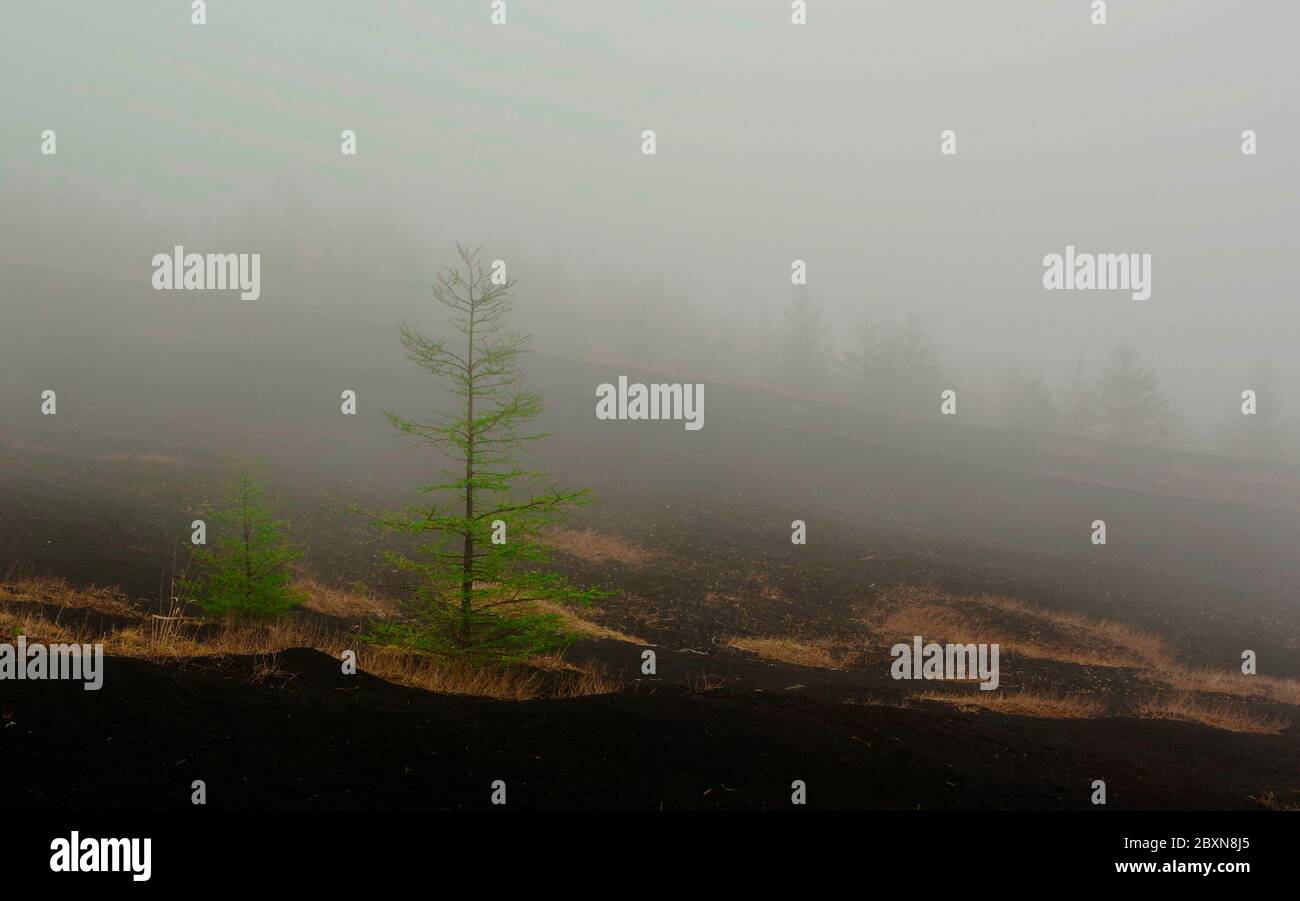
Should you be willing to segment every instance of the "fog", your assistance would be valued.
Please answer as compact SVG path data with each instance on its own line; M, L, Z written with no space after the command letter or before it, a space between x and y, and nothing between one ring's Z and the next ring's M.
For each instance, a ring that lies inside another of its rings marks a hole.
M1087 2L809 3L808 25L792 26L788 2L508 2L508 24L492 26L488 1L458 3L215 2L197 27L186 3L10 4L0 34L0 76L6 86L0 141L1 351L30 339L33 317L92 313L128 333L147 333L151 313L195 298L151 289L151 257L173 250L261 253L261 297L204 292L197 303L235 306L255 329L263 307L394 326L400 318L440 324L428 286L460 241L479 246L518 279L519 321L548 353L638 364L741 382L775 382L756 366L765 321L777 336L785 307L800 292L816 305L840 348L861 312L887 325L918 314L937 352L942 379L979 412L1009 367L1038 370L1054 388L1080 354L1094 370L1118 344L1131 345L1156 372L1188 426L1186 444L1203 448L1264 362L1272 364L1286 417L1300 410L1290 390L1299 377L1292 243L1300 223L1294 5L1199 2L1112 3L1106 26L1091 25ZM1153 294L1140 302L1124 291L1044 291L1043 258L1070 245L1082 251L1152 254ZM89 332L59 341L60 367L104 353ZM808 286L791 286L791 260L807 261ZM956 131L957 155L940 154L940 133ZM342 130L356 131L357 155L340 153ZM657 154L642 155L642 130L655 130ZM57 155L41 154L44 130L57 132ZM1258 134L1258 154L1241 153L1245 129Z

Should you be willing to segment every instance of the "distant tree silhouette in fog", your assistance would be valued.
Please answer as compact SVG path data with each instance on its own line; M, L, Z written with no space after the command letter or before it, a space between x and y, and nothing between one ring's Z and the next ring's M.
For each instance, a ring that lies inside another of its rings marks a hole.
M862 409L868 409L878 405L880 393L879 379L882 373L882 343L878 326L867 313L861 313L855 321L850 334L848 346L843 350L837 362L843 384L851 403Z
M878 371L879 394L886 410L912 416L934 415L938 408L938 395L940 379L937 352L924 327L923 316L910 310L885 336L880 349Z
M1267 363L1256 368L1245 388L1255 391L1254 414L1247 415L1242 411L1240 398L1234 398L1228 418L1219 435L1219 447L1224 453L1259 460L1267 459L1278 460L1291 459L1293 455L1295 434L1292 424L1283 419L1284 403L1280 394L1273 366Z
M1050 388L1041 372L1037 369L1029 370L1014 369L1007 375L1007 423L1014 428L1030 430L1051 431L1059 428L1061 417Z
M829 329L823 321L821 313L813 304L805 291L800 291L786 307L780 342L781 363L786 387L797 393L806 395L813 394L824 387L827 374L827 360L830 350L828 335Z
M1088 376L1083 356L1079 354L1074 364L1066 374L1060 392L1060 415L1061 425L1066 433L1076 435L1085 435L1096 426L1098 419L1097 406L1092 384Z

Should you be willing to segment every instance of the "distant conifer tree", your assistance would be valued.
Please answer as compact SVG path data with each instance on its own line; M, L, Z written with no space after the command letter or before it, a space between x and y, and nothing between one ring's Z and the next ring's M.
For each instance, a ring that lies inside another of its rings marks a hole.
M877 398L880 388L878 380L880 374L882 346L878 325L864 312L853 324L849 346L842 352L838 361L842 382L852 404L863 409L869 408Z
M823 321L820 311L802 289L786 308L783 328L780 338L781 361L787 387L797 393L808 395L822 388L827 372L826 364L830 353L829 330Z
M1150 439L1157 430L1169 406L1169 397L1159 388L1159 380L1154 370L1142 365L1136 351L1123 345L1113 352L1109 363L1093 383L1093 395L1099 418L1112 440L1128 443L1141 443Z
M1073 435L1086 435L1097 422L1098 415L1094 387L1089 379L1082 355L1076 358L1074 365L1066 374L1060 390L1061 404L1061 424L1066 432Z

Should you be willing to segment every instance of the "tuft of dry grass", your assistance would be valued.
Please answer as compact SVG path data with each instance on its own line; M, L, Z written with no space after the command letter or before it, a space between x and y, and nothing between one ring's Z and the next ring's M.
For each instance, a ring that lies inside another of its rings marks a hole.
M908 587L887 592L881 600L885 610L869 627L888 640L903 640L919 634L935 640L998 644L1004 653L1087 666L1124 667L1137 665L1137 660L1112 638L1126 629L1117 624L1093 622L1084 617L1039 610L1008 598L988 594L959 599L928 587ZM1032 637L1016 637L1014 626L990 624L992 610L1026 619L1025 627L1036 634ZM1138 630L1132 630L1132 642L1140 641Z
M593 609L535 600L532 605L537 611L556 615L566 628L574 633L594 638L609 639L646 646L653 644L641 638L598 624L582 616L580 612Z
M274 652L260 656L255 663L250 680L254 684L262 684L271 680L283 683L292 680L296 674L292 674L280 668L278 653Z
M603 665L598 663L568 672L551 690L551 697L570 698L619 693L624 687L623 680Z
M970 599L974 604L1042 623L1058 632L1065 640L1079 644L1080 648L1054 646L1042 647L1044 654L1031 656L1045 656L1090 665L1117 667L1136 667L1170 657L1171 652L1164 640L1153 634L1128 624L1107 620L1096 620L1079 613L1053 610L1029 605L1017 599L991 594L982 594Z
M703 597L703 601L706 606L712 606L725 605L733 607L752 604L755 599L771 603L784 603L789 600L779 589L764 578L760 577L756 581L756 588L742 593L738 593L710 590L706 591Z
M173 455L157 452L123 452L121 453L99 454L92 455L93 459L105 462L125 462L142 465L178 466L185 462Z
M518 668L494 668L445 663L425 656L386 646L367 646L358 652L359 663L366 672L389 681L437 693L469 695L507 700L529 700L541 697L569 698L616 693L622 689L621 681L599 664L584 668L567 663L554 655L529 661L527 666ZM541 670L559 671L558 677L544 677Z
M958 694L933 691L910 694L911 700L940 702L954 706L966 713L983 709L1008 715L1031 716L1045 718L1085 719L1103 716L1107 709L1105 703L1098 699L1084 696L1070 696L1021 690L1010 693L977 691Z
M885 614L873 629L889 642L908 640L918 634L935 641L959 640L964 643L996 642L1005 645L1005 634L997 634L961 611L939 603L909 602Z
M1274 734L1289 728L1290 721L1281 717L1261 713L1242 706L1205 702L1188 693L1180 693L1172 695L1162 695L1144 699L1137 704L1136 711L1143 718L1168 719L1199 723L1228 731L1253 733Z
M397 613L398 605L394 600L380 596L360 586L348 587L327 584L306 576L300 576L294 580L294 587L305 594L307 599L302 606L319 613L343 619L388 619Z
M1258 796L1250 796L1249 800L1253 801L1264 809L1278 811L1300 811L1300 794L1292 790L1292 794L1297 796L1295 801L1285 801L1279 798L1273 790L1269 790Z
M711 675L705 669L697 673L688 670L686 686L691 697L707 694L722 689L728 681L726 676Z
M842 702L846 705L868 707L892 707L904 709L910 706L906 700L900 701L871 696L865 696L863 697L846 699Z
M541 696L545 687L543 677L536 672L491 669L444 663L397 648L378 646L358 649L358 664L365 672L391 682L436 693L457 694L508 700L526 700Z
M0 609L0 639L10 643L16 640L18 636L27 636L29 640L45 643L94 643L88 639L96 637L78 629L28 613L13 613Z
M82 609L91 609L115 615L133 615L134 611L124 593L120 589L102 586L74 586L63 578L54 576L24 576L11 573L0 581L0 601L15 601L51 604L63 607Z
M1262 699L1293 706L1300 706L1300 680L1287 678L1243 674L1237 671L1214 671L1187 667L1168 661L1154 668L1151 680L1171 687L1193 692L1230 695L1239 697Z
M659 552L640 546L614 535L598 532L590 528L581 530L562 528L551 528L540 538L544 544L572 557L591 563L600 563L611 561L635 568L642 568L654 562L662 556Z
M723 640L724 646L752 653L762 658L788 664L827 669L843 669L852 664L856 656L854 652L841 646L829 639L807 639L801 640L779 637L730 637Z

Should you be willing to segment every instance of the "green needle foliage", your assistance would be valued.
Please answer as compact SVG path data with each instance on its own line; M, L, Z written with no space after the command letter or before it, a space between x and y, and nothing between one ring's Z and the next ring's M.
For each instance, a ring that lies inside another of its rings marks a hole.
M209 507L206 514L209 536L215 543L195 549L195 560L200 568L198 588L202 606L208 614L247 620L273 620L284 616L305 599L301 593L291 587L291 564L302 555L286 539L286 523L278 519L266 498L267 483L260 465L247 459L233 462L220 504Z
M540 395L524 390L519 361L528 349L528 337L503 332L512 304L513 280L494 284L479 264L478 252L458 245L459 265L440 274L432 290L462 337L453 342L432 339L403 323L400 335L408 358L441 381L455 401L450 411L419 422L385 411L392 425L440 452L449 462L440 482L419 488L430 501L379 521L382 525L415 538L416 555L389 554L389 562L414 575L415 589L410 608L413 624L379 626L378 633L425 651L499 663L509 662L562 647L571 640L551 605L587 604L604 593L575 587L546 568L548 549L538 541L540 531L573 505L587 503L586 490L561 490L547 483L543 474L521 468L514 460L515 452L543 436L528 427L543 409Z

